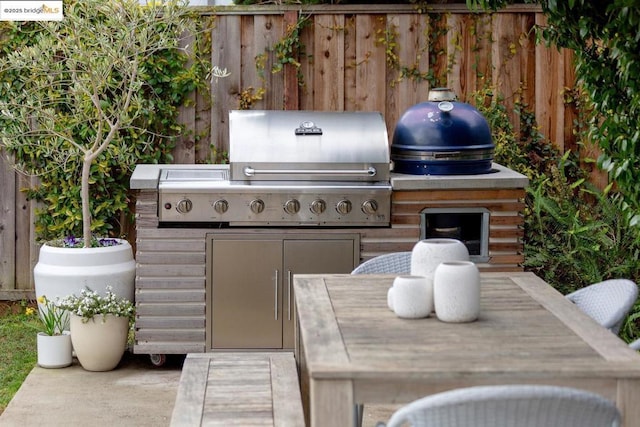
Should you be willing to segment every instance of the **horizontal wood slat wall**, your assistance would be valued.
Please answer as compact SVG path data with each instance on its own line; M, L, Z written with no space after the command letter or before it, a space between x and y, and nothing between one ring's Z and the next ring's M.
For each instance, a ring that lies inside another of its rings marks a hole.
M394 191L392 198L392 229L378 230L364 230L361 235L361 258L365 260L384 253L398 251L410 251L420 237L421 212L428 208L454 207L456 208L483 207L489 210L489 262L477 264L482 271L522 271L524 245L522 241L524 220L523 216L525 189L492 189L472 190L432 190Z
M136 193L136 218L137 238L135 244L136 272L136 340L133 352L145 354L182 354L205 351L205 316L206 312L205 233L200 229L158 229L157 192L141 190Z
M572 106L564 103L563 92L574 87L574 71L571 52L533 44L531 28L535 24L544 24L545 19L538 8L527 5L513 6L495 14L474 14L459 5L430 5L427 13L421 13L412 5L356 5L232 7L220 8L194 7L210 24L211 51L204 60L231 72L229 77L212 80L209 90L192 96L193 104L183 107L180 118L189 130L178 142L173 153L176 163L205 163L228 151L228 110L239 108L241 99L246 100L264 89L264 95L250 106L254 109L283 109L380 111L384 115L390 139L399 116L410 106L425 100L430 85L449 86L465 101L476 90L490 86L505 97L504 102L511 115L515 101L520 100L535 112L541 131L563 150L575 148L576 142L572 129L576 113ZM33 237L34 202L26 200L20 189L25 186L2 157L0 161L0 209L0 299L18 299L33 295L32 269L37 260L38 248ZM272 73L271 66L277 62L276 45L286 37L287 28L301 17L308 19L299 37L306 53L299 58L300 67L284 66L284 72ZM403 224L410 226L417 220L410 215L401 215L399 208L396 228ZM152 217L140 215L141 226L148 227ZM153 207L142 202L138 206L139 215ZM292 84L291 79L299 72L303 80ZM135 236L129 236L130 243L135 244ZM517 130L517 121L513 115L512 120Z

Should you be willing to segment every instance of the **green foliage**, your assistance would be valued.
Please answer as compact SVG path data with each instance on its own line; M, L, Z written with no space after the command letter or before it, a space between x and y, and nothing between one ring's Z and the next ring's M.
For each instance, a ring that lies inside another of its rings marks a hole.
M588 181L586 172L580 168L575 153L567 152L561 156L559 151L537 131L532 112L524 105L516 103L516 110L519 114L520 134L516 134L509 120L501 97L488 88L473 94L472 101L489 122L496 147L495 161L528 176L530 183L525 201L525 269L534 272L564 294L605 279L623 277L640 282L640 229L630 225L623 208L624 201L620 194L596 189ZM640 335L640 302L626 323L621 334L628 341Z
M602 152L597 164L609 173L610 177L615 181L633 216L632 223L640 223L640 82L637 77L640 73L640 8L622 0L613 0L595 3L583 0L577 0L570 2L543 2L543 9L549 20L550 26L542 30L543 37L559 46L574 49L577 57L577 75L591 103L588 132L589 138L601 148Z
M179 2L168 2L159 9L139 6L136 1L122 0L111 2L85 0L65 2L65 19L60 22L2 22L0 35L0 134L5 151L14 157L18 169L37 176L40 183L28 192L29 197L43 202L43 208L37 211L36 234L41 241L68 235L82 235L83 218L81 190L83 161L91 160L88 179L92 192L87 201L91 215L91 231L97 235L122 236L122 222L128 215L128 182L132 168L137 163L170 162L175 138L184 131L178 120L178 109L194 89L203 86L208 67L194 60L177 44L185 28L196 34L195 23Z
M285 36L273 46L273 50L276 56L276 61L272 68L272 73L277 73L283 71L285 65L291 65L296 68L296 74L299 86L304 86L304 76L301 70L301 65L298 59L302 56L306 55L305 50L305 46L300 39L302 30L310 23L309 16L304 16L300 15L295 23L287 26Z
M624 0L607 0L596 2L585 0L574 0L567 2L552 0L538 0L548 21L548 25L540 29L539 34L548 42L557 46L571 49L575 52L577 75L590 104L586 110L587 138L600 147L602 153L597 160L598 165L607 172L616 185L624 200L620 205L631 218L631 225L640 225L640 81L637 77L640 73L640 9L635 2ZM470 6L496 9L513 2L506 0L467 0Z
M503 100L503 95L497 94L491 87L472 93L470 101L486 119L492 131L492 137L496 146L494 159L497 163L505 165L516 171L525 175L533 182L540 180L544 175L548 173L557 162L560 156L559 150L538 131L534 113L524 104L519 101L515 102L515 110L518 114L520 119L519 134L515 132L514 127L510 121ZM575 166L572 173L578 173Z
M564 293L610 278L623 277L638 281L640 277L640 234L635 227L630 227L621 209L621 197L617 194L603 192L595 189L585 181L572 182L566 178L562 162L550 177L536 183L530 190L532 201L525 258L525 265L527 269L535 272Z
M35 333L40 327L40 321L37 316L27 314L26 309L35 310L24 301L22 304L12 304L12 310L1 310L0 317L0 413L4 410L36 363L37 358Z
M404 79L409 79L418 82L427 81L431 87L437 87L446 85L446 73L437 76L432 67L424 71L420 69L420 58L423 54L429 55L430 63L436 63L440 56L444 55L444 50L437 41L446 35L447 31L439 14L430 14L428 21L428 28L423 35L426 40L425 45L429 47L424 52L420 51L415 55L415 59L413 63L407 64L401 62L399 52L400 47L397 41L399 29L395 26L391 25L376 31L376 44L380 45L385 47L385 52L386 62L388 67L397 71L397 78L391 81L392 86Z

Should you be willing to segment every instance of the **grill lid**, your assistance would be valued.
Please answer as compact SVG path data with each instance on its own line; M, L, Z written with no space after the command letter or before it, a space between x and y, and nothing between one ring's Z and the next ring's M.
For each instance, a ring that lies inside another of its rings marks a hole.
M336 181L366 181L371 182L388 181L390 160L387 129L381 114L373 112L326 112L310 111L234 110L229 112L231 181L274 181L285 180Z

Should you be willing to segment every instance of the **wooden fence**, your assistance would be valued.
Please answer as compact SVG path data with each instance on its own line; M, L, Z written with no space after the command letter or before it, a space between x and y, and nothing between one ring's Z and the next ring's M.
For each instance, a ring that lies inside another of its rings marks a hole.
M513 108L517 101L523 102L534 112L541 131L562 150L575 147L574 122L577 116L572 106L565 103L564 91L574 88L574 71L571 53L535 44L533 26L546 24L538 8L526 5L514 6L494 14L473 14L462 5L434 5L424 12L411 5L391 5L329 6L308 7L257 7L197 8L210 34L210 63L227 71L228 77L212 77L209 92L192 94L193 104L182 109L181 119L190 129L179 142L174 152L175 163L206 163L223 157L228 150L228 110L241 108L266 109L356 111L380 111L384 116L391 139L395 124L405 109L424 100L430 87L449 87L455 90L461 100L467 100L474 91L489 87L503 98L516 129L517 121ZM32 229L33 207L20 190L29 180L19 176L3 161L0 165L0 299L17 299L32 295L32 269L38 257ZM286 48L294 46L303 51L288 62ZM288 64L279 69L280 62Z

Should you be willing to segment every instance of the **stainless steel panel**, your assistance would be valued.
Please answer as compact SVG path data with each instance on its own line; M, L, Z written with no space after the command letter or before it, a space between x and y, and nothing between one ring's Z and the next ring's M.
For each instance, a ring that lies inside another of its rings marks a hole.
M236 110L229 112L231 180L236 181L300 179L301 174L309 179L372 181L387 181L389 177L389 147L387 129L381 114L373 112L346 112ZM327 170L342 171L338 173L327 173Z
M168 169L161 169L159 185L174 183L185 183L187 184L195 181L198 182L223 181L229 179L229 173L228 169L180 169L166 168Z
M274 310L274 300L282 298L278 291L281 284L278 272L282 267L282 244L280 240L258 239L252 241L228 239L223 237L212 241L211 271L212 283L212 341L214 349L246 349L251 348L276 349L282 347L282 321L278 312Z
M295 319L293 315L294 298L293 293L293 275L298 274L343 274L350 273L359 262L359 238L352 239L298 240L285 240L284 245L284 266L283 270L285 275L283 282L283 348L294 348L294 333Z
M208 286L207 311L211 320L207 333L211 334L208 341L213 350L238 349L292 349L294 345L294 329L295 321L292 279L295 274L350 273L360 260L360 235L356 233L336 233L322 234L311 231L290 231L258 232L253 228L242 231L215 231L207 236L207 278Z
M233 225L310 225L323 226L339 224L347 226L386 226L390 223L391 205L391 187L387 185L366 185L303 186L280 186L242 185L237 189L230 185L213 189L208 186L202 188L178 189L166 189L159 194L159 219L166 223L224 222ZM366 211L366 205L374 200L378 207L374 212ZM297 202L298 211L287 210L285 207L293 201ZM352 208L347 212L338 208L347 201ZM262 211L252 210L251 206L259 202L262 203ZM320 201L324 202L324 210L312 209Z

